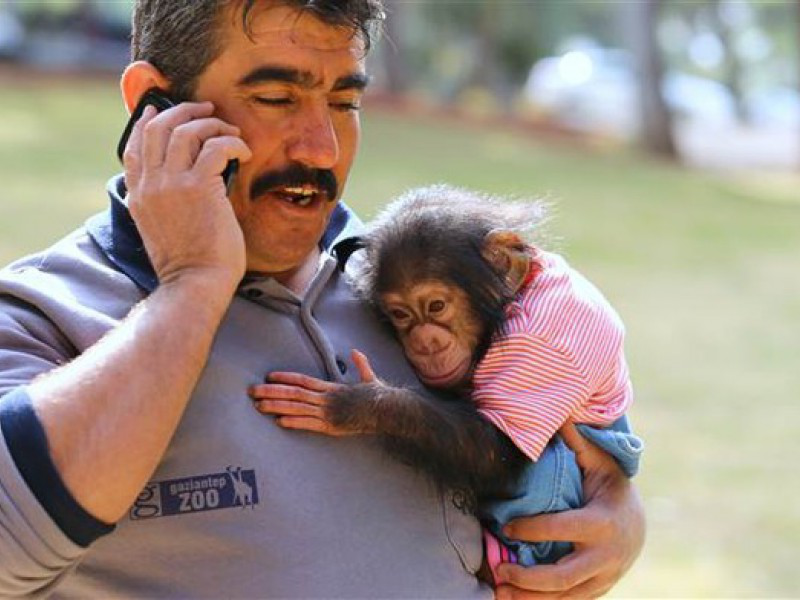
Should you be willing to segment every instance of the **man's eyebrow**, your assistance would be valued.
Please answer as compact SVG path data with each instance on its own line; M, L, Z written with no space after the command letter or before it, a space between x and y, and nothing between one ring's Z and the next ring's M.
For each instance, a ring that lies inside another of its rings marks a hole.
M237 84L238 87L248 87L258 85L263 83L278 82L293 84L306 88L312 88L320 85L310 72L289 67L268 65L263 65L252 70L239 80ZM356 72L341 77L333 83L332 91L338 91L354 89L359 90L365 89L369 82L369 78L365 73Z
M359 91L364 90L368 85L370 81L370 77L364 73L358 72L341 77L337 80L332 87L332 91L354 90Z
M253 69L238 81L237 86L242 87L254 86L262 83L275 82L281 82L295 84L305 87L311 87L313 83L313 78L311 73L293 68L278 66L264 65Z

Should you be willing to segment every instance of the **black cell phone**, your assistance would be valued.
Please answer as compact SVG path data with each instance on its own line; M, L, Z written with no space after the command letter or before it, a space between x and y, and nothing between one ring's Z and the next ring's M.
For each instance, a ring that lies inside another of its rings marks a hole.
M150 88L144 95L133 111L117 146L117 152L118 158L122 161L123 155L129 138L135 124L141 117L145 109L149 105L154 106L159 112L175 106L176 102L169 97L164 91L157 88ZM221 175L226 187L226 191L229 196L234 179L239 167L239 162L236 158L228 162Z

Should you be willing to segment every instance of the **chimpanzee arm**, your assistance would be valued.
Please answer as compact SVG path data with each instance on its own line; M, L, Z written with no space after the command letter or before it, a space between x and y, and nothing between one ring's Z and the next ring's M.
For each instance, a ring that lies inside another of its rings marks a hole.
M473 502L488 495L499 495L506 491L518 475L525 462L524 456L502 432L480 416L472 402L467 399L439 399L429 398L407 389L392 387L380 382L371 382L339 387L336 391L329 392L325 413L331 424L343 430L374 433L390 455L429 476L439 488L466 492Z

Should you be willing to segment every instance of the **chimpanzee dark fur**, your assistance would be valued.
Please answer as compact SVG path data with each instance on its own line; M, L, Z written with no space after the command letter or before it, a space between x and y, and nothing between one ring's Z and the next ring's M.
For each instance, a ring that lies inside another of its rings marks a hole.
M375 304L383 291L401 289L423 280L435 280L454 285L468 294L471 307L484 330L476 351L476 361L485 353L492 335L504 321L504 308L514 298L503 277L480 255L484 240L489 231L503 228L521 233L532 230L542 223L545 210L540 202L510 202L461 188L441 184L412 190L390 204L372 224L365 238L366 262L355 283L357 289L366 301Z
M524 456L505 435L478 414L474 404L468 398L455 396L446 399L426 397L410 390L393 387L380 383L366 383L348 387L331 394L326 415L333 425L347 429L354 426L375 433L389 455L430 477L442 492L446 490L455 492L454 497L461 498L461 509L475 514L479 502L484 499L501 497L517 478L525 461Z

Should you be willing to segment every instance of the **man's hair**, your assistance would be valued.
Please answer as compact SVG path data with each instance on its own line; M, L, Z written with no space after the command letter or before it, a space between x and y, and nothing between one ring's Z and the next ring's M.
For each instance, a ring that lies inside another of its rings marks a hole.
M251 34L251 12L256 5L296 7L299 11L312 14L326 24L350 29L362 38L367 51L384 17L382 0L136 0L132 23L131 59L149 61L170 80L172 85L170 91L177 101L193 98L198 78L208 65L222 52L224 41L221 37L223 14L227 7L242 8L241 26L247 35Z

